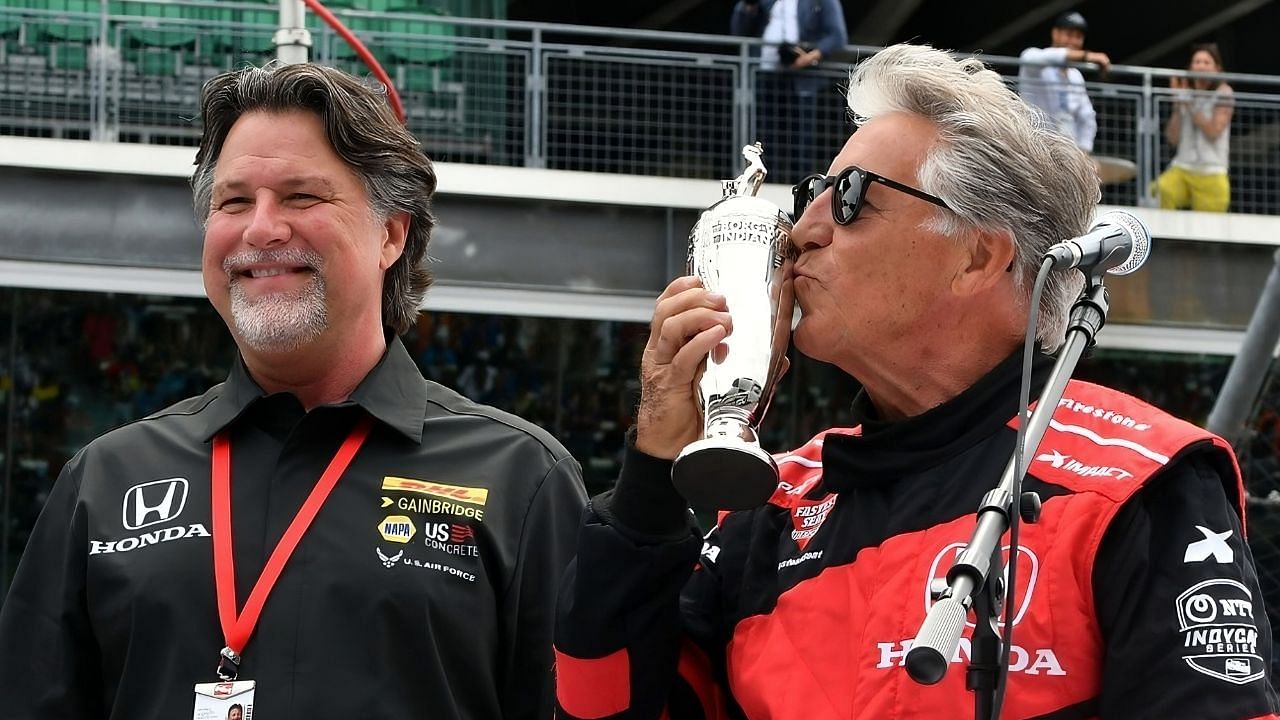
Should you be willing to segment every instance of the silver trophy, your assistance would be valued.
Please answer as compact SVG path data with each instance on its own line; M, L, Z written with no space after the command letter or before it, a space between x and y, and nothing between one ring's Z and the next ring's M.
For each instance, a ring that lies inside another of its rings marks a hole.
M698 388L703 408L703 438L686 446L674 462L672 477L676 489L696 508L729 510L756 507L767 501L778 485L778 469L772 457L760 447L756 432L772 397L782 369L790 335L794 299L791 274L791 220L776 204L755 196L768 173L761 160L762 146L758 143L742 148L747 167L737 179L722 181L723 198L702 213L690 234L688 271L701 279L706 289L725 295L733 330L717 350L709 354Z

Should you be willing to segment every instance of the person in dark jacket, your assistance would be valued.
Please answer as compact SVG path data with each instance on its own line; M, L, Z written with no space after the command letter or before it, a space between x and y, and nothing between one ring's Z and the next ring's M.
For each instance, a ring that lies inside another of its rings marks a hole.
M709 293L694 276L675 279L658 299L641 365L641 398L617 485L589 504L556 612L557 694L561 717L573 720L780 718L884 720L973 717L965 670L974 654L968 630L936 685L914 683L903 664L934 598L930 591L972 536L978 503L996 485L1015 448L1022 349L1029 315L1039 322L1033 340L1045 353L1061 345L1082 273L1055 271L1038 306L1031 306L1032 286L1046 249L1091 227L1099 195L1092 159L978 61L922 46L894 45L857 65L846 96L857 127L826 171L796 186L793 283L801 314L792 336L797 350L856 377L864 390L852 400L856 426L815 430L812 441L775 456L782 478L763 507L725 513L705 536L671 481L672 459L703 432L695 383L706 358L735 329L723 295ZM1021 526L1015 599L1005 616L1012 630L1002 718L1277 719L1277 698L1268 676L1273 641L1245 533L1243 486L1227 442L1116 390L1071 380L1053 410L1050 428L1028 461L1025 488L1044 500L1039 521ZM1035 394L1046 382L1051 358L1042 352L1029 377Z
M839 0L737 0L731 15L730 30L736 35L760 38L765 42L760 51L755 100L757 140L763 143L771 182L793 183L813 170L821 159L816 143L816 97L825 87L833 87L832 78L818 72L822 63L847 45L847 27Z
M510 414L478 404L423 378L398 337L413 325L431 278L423 264L434 221L429 208L437 181L431 161L389 108L384 92L332 68L301 64L248 68L214 77L204 88L200 117L204 130L192 180L197 218L204 229L202 265L205 290L233 336L240 355L224 384L94 439L64 466L32 535L0 614L0 707L6 720L76 719L174 720L233 698L246 716L270 718L546 718L553 708L552 607L585 497L577 462L546 432Z

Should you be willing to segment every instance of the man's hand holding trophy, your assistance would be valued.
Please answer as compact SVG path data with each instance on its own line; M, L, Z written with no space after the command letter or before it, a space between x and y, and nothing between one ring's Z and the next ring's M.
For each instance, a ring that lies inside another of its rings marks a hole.
M684 412L666 412L672 408L642 407L641 417L650 420L649 436L688 437L690 423L699 422L698 439L686 445L675 458L671 477L675 486L694 508L722 510L746 509L764 504L777 488L778 470L771 456L760 447L757 432L785 365L794 305L791 272L792 253L790 241L791 219L775 204L756 195L768 171L761 161L762 147L758 142L742 149L748 166L737 179L722 181L723 198L702 213L689 238L688 270L710 294L708 312L728 312L728 323L709 327L688 343L695 348L718 339L704 362L696 387L701 413L700 421ZM646 390L663 381L653 363L645 363ZM681 286L676 281L658 302L680 303ZM654 319L673 314L660 308ZM661 348L649 347L645 354L661 353ZM652 426L668 423L673 425L662 430Z

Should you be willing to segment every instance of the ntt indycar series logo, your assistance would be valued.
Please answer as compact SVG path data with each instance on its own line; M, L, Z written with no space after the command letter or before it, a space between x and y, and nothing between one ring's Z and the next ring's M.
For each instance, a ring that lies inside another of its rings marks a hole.
M1244 584L1232 579L1212 579L1195 584L1178 596L1176 609L1179 626L1183 639L1183 659L1193 669L1205 675L1234 684L1242 685L1265 677L1265 666L1257 648L1259 635L1254 614L1254 605L1251 592Z

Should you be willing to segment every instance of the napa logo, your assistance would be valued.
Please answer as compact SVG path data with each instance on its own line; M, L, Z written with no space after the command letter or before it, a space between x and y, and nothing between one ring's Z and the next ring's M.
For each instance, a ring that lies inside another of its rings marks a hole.
M403 544L410 542L416 533L416 529L413 522L409 517L402 515L392 515L384 518L379 525L379 531L385 541Z

